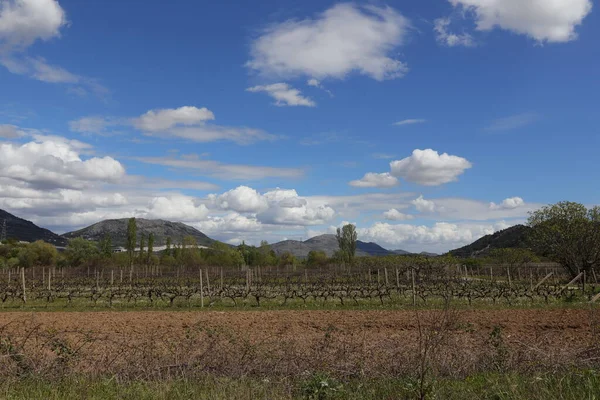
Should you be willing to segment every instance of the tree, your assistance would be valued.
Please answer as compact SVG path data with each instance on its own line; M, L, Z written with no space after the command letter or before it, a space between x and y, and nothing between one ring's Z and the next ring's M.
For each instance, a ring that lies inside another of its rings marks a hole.
M136 222L135 218L130 218L128 222L127 234L126 247L129 259L130 271L130 277L134 276L133 275L133 264L134 258L137 239L137 229Z
M357 238L356 227L352 224L346 224L340 229L338 227L336 237L339 247L346 261L352 263L354 259L356 251L356 246Z
M140 263L144 263L146 261L146 257L144 256L145 242L145 235L143 232L140 237L140 241L139 256Z
M320 250L319 251L313 250L311 250L308 254L306 264L308 265L306 266L317 267L325 266L329 260L328 259L327 255L324 251Z
M113 252L112 247L112 239L111 237L107 232L99 242L98 245L99 251L102 257L107 259L112 257Z
M166 238L166 245L165 254L168 256L172 256L172 251L171 246L172 248L172 240L170 236Z
M529 239L533 247L541 254L561 264L573 277L584 271L590 272L600 266L600 207L596 206L588 209L584 205L573 202L560 202L553 205L545 206L529 215L528 224L532 229L529 235Z
M154 234L152 233L150 233L148 238L147 263L150 264L151 258L153 254L154 250L154 239L155 241Z
M98 248L95 243L79 237L70 240L67 246L66 251L66 258L69 264L74 267L78 267L86 264L92 261L97 258L98 254Z
M39 240L32 243L27 246L35 253L36 257L35 265L46 266L55 266L58 258L58 252L55 246L52 245L41 240Z

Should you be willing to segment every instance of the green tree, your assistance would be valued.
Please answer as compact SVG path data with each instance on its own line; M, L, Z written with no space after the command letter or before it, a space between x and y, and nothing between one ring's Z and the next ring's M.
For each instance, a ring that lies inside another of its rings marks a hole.
M546 206L530 214L528 224L532 229L529 235L529 239L534 249L539 253L561 264L574 277L582 271L590 271L600 266L600 207L596 206L588 209L584 205L573 202L560 202L553 205Z
M166 245L165 254L169 256L172 256L172 240L170 236L166 238Z
M353 263L356 251L357 240L357 236L356 227L352 224L346 224L341 228L337 228L337 232L336 237L340 249L346 261Z
M130 272L130 276L134 275L133 274L133 264L135 252L137 241L137 227L135 218L130 218L128 222L127 233L126 247L129 259Z
M147 263L150 264L151 259L154 252L154 244L155 238L153 233L150 233L148 237L148 248Z
M58 252L55 246L52 245L41 240L32 243L27 246L35 253L36 257L35 265L46 266L55 266L58 258Z
M145 246L145 239L146 241L145 235L143 232L140 236L140 244L139 253L138 258L139 256L140 263L144 263L146 260L146 258L144 254Z
M111 237L107 232L99 242L98 245L99 251L102 257L106 259L111 257L113 253L112 244L112 239Z
M93 242L79 237L70 240L65 251L66 259L70 266L74 267L78 267L94 261L99 254L97 245Z
M307 262L306 262L308 266L314 267L318 267L325 266L328 262L329 260L326 253L323 250L319 251L313 250L308 253Z

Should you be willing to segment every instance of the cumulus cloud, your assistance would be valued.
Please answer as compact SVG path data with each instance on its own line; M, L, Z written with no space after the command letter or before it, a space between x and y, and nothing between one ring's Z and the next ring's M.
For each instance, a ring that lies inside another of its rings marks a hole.
M264 92L276 100L275 105L280 106L302 106L313 107L317 105L312 99L303 96L299 90L292 87L286 83L275 83L268 85L261 85L248 88L246 90L250 92Z
M551 1L545 0L449 0L452 5L461 8L474 15L477 30L488 31L496 27L520 34L526 35L539 42L568 42L577 38L575 28L582 23L584 18L592 11L592 0L555 0Z
M525 203L523 199L519 197L511 197L513 198L508 198L503 200L501 204L497 204L493 202L491 202L489 208L493 210L499 210L503 209L506 210L510 210L515 209L524 205L525 205Z
M362 188L388 188L393 187L398 185L398 179L389 173L366 173L364 177L359 180L354 180L349 183L352 186Z
M504 222L481 224L458 224L442 222L436 223L432 226L403 224L393 224L378 222L369 227L356 229L359 236L363 241L374 241L387 248L396 248L400 247L412 251L421 251L425 249L436 252L444 252L471 243L483 236L509 226Z
M205 219L207 216L209 211L205 205L198 202L193 198L188 196L179 195L166 197L162 196L153 198L149 203L146 215L147 217L152 218L183 221L196 221Z
M472 167L472 164L464 158L444 153L440 155L438 152L431 149L422 150L416 149L411 156L401 160L390 162L391 174L396 177L400 177L408 181L422 185L429 186L436 186L455 181L468 169Z
M434 201L423 199L425 198L421 195L416 199L412 201L411 202L419 212L432 213L436 211L436 205Z
M326 204L316 204L299 196L295 190L279 189L268 191L263 194L247 186L241 186L219 195L213 194L208 196L208 203L223 210L229 210L238 212L255 214L258 221L264 224L300 226L317 225L330 221L335 216L335 211Z
M38 40L46 41L55 37L60 36L60 29L67 24L67 19L64 11L56 0L8 0L0 3L0 50L21 49L28 47Z
M233 212L222 216L210 216L204 221L198 222L195 226L202 231L209 234L213 233L222 235L229 233L233 233L237 234L241 232L257 232L264 229L263 225L253 217L248 217L235 212ZM235 243L238 243L244 240L243 238Z
M251 45L251 57L246 66L266 76L280 78L306 76L312 79L343 78L351 72L357 72L377 80L391 79L403 76L408 70L406 64L394 58L393 53L403 44L410 22L399 13L390 7L365 6L360 7L350 3L342 3L334 6L313 18L301 20L290 20L269 26Z
M474 46L475 42L473 38L470 34L466 33L458 34L450 32L448 28L451 22L450 18L439 18L434 21L434 29L438 43L451 47L459 46L470 47Z
M383 213L383 215L386 220L395 221L400 221L409 220L414 218L412 215L403 213L394 208L393 208Z
M398 126L410 125L417 124L425 123L427 121L424 119L406 119L394 123L393 125Z
M48 137L38 136L36 140L24 144L0 143L0 176L29 183L32 187L57 188L80 188L88 186L93 182L116 182L125 175L125 169L119 162L111 157L95 157L85 160L80 157L79 151L87 147L79 141L70 141L54 137Z
M211 194L208 198L210 203L221 209L227 210L231 210L239 212L250 212L255 213L265 210L268 206L267 199L255 190L247 186L240 186L219 195Z
M13 73L28 76L39 81L51 83L63 83L72 85L72 92L85 93L89 90L99 95L105 95L108 90L94 80L74 74L59 66L51 65L43 58L24 55L26 49L39 40L44 41L59 37L61 29L67 25L66 15L64 11L56 0L5 0L0 3L0 64Z
M206 123L215 119L213 112L204 107L200 108L193 106L184 106L176 109L160 109L150 110L138 117L132 118L94 117L84 117L70 122L70 129L77 132L102 134L106 133L106 128L118 126L136 128L144 134L150 136L168 138L179 138L199 142L210 142L224 140L234 142L241 145L246 145L263 140L274 140L278 137L262 130L245 127L231 127Z

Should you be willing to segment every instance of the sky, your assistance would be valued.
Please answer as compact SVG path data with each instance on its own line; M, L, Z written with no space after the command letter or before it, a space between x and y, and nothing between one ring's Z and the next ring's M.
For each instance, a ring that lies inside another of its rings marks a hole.
M344 223L355 223L360 241L375 242L391 250L442 252L465 245L484 235L526 221L529 213L544 205L566 200L599 205L600 191L597 182L600 115L600 20L593 0L469 0L341 2L306 0L196 2L189 0L158 1L52 0L0 0L0 208L62 234L109 218L156 218L183 222L230 244L302 240L333 231Z

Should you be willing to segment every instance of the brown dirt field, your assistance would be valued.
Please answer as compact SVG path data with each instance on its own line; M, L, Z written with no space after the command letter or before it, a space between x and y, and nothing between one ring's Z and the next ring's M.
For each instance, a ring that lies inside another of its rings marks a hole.
M27 342L22 348L35 369L45 373L56 370L57 363L72 372L116 374L124 376L149 377L162 376L164 369L173 366L188 371L209 371L232 376L280 374L288 377L309 370L325 370L338 375L372 374L379 375L406 373L417 361L419 349L418 320L414 311L353 311L288 311L166 312L159 311L133 312L20 312L0 313L0 338L9 337L17 345ZM594 325L600 320L595 312L576 309L516 310L497 310L458 311L450 316L450 327L433 355L437 370L444 374L466 375L501 363L516 368L546 368L595 365L600 358L599 342ZM58 339L76 350L77 356L65 362L52 344ZM435 332L429 328L442 314L436 310L418 313L425 332ZM501 327L503 344L508 351L499 351L489 340L494 327Z

